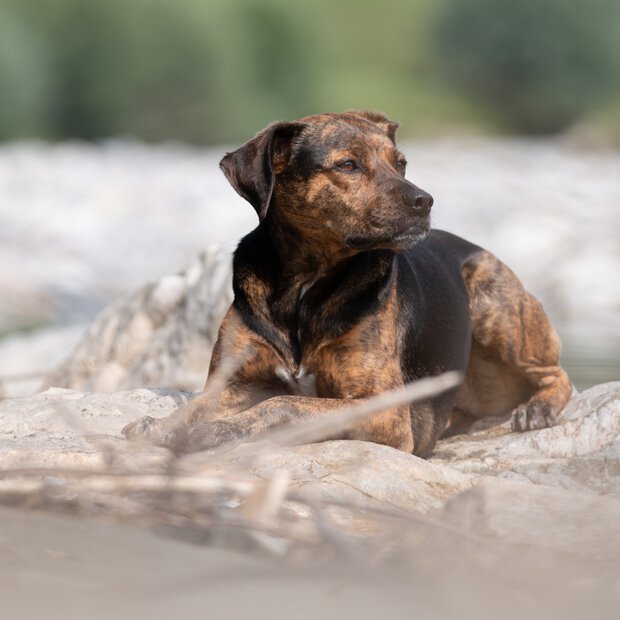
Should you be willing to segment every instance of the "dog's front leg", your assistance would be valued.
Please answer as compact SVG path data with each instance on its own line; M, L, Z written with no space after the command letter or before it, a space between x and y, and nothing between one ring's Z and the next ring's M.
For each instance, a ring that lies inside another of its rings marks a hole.
M249 409L254 405L269 396L265 391L253 389L246 387L234 389L226 388L219 394L213 394L210 390L200 394L165 418L155 418L151 416L146 416L127 425L122 429L122 433L127 439L138 440L143 440L149 443L169 448L176 452L186 452L198 450L201 448L190 448L189 445L195 445L198 432L204 432L205 426L217 418L227 418Z
M228 415L221 411L212 416L205 412L201 415L199 402L195 407L191 416L187 416L181 426L176 428L175 440L183 443L183 451L190 452L212 448L222 444L256 435L290 424L298 424L306 420L332 415L339 410L357 405L360 401L356 399L337 399L296 396L277 396L261 402L244 411ZM388 409L357 422L342 431L331 433L322 439L355 439L388 445L407 452L412 453L414 447L408 405Z

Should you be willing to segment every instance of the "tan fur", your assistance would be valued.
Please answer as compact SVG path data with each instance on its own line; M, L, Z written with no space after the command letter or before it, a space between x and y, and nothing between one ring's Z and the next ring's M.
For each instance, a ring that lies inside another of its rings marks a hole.
M214 351L204 394L166 419L141 419L122 430L129 437L140 436L180 452L203 449L302 419L328 415L335 410L404 384L403 363L406 353L394 255L428 232L431 197L404 178L404 159L393 143L397 125L376 112L350 112L307 117L293 123L274 123L222 160L222 169L235 189L256 209L269 243L281 259L276 276L259 271L250 262L236 269L235 280L245 304L243 312L233 305L224 319ZM469 297L472 344L468 367L449 426L449 432L462 432L475 418L514 411L513 425L516 431L548 426L572 393L569 379L559 365L559 339L538 302L524 290L515 275L492 254L481 250L464 262L462 275ZM451 400L439 418L430 403L389 408L336 436L380 443L428 457L455 401ZM373 273L356 272L354 281L371 284L376 277L382 283L377 308L338 333L329 334L331 317L338 316L352 300L336 287L312 306L315 316L300 315L304 295L312 295L316 283L335 277L363 247L390 251L374 255ZM302 132L311 143L325 152L320 169L303 174L289 163L294 139ZM230 361L238 363L218 394L212 392L220 371ZM359 174L345 175L337 167L349 158L359 166ZM463 347L461 367L465 367L467 347ZM469 329L465 311L461 324ZM469 331L462 331L467 344Z

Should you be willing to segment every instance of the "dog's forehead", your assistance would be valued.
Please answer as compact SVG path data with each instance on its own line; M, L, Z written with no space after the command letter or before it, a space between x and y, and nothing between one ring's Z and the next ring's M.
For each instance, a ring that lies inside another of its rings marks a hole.
M393 150L394 145L383 129L375 123L353 115L341 114L343 115L318 115L302 119L306 126L299 139L298 146L302 149L310 149L314 151L320 151L326 155L331 152L353 150L358 151L363 150L386 149Z
M364 118L351 114L324 114L307 117L301 120L307 125L305 134L309 137L322 139L324 141L331 140L370 139L374 136L389 139L383 128L375 123Z

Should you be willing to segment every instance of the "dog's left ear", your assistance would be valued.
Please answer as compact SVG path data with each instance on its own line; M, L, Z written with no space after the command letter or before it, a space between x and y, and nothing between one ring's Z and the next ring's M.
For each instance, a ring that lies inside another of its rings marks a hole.
M349 110L345 113L361 117L379 126L387 135L395 145L395 134L399 126L399 122L390 121L386 116L379 112L360 110Z
M263 220L267 212L273 191L276 174L284 170L290 157L292 141L306 125L298 122L277 122L270 125L259 133L252 139L234 151L226 154L220 162L220 167L227 179L240 196L249 202L257 212L259 219Z

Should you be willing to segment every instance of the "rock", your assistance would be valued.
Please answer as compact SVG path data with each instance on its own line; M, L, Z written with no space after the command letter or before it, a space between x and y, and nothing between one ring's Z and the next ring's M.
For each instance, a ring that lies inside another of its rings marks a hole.
M516 435L503 426L438 442L436 454L428 461L384 446L358 441L334 441L287 447L260 442L176 457L165 449L126 442L119 434L124 424L142 415L164 416L187 401L191 394L172 390L142 389L102 395L55 388L32 397L0 401L0 503L120 517L141 523L165 525L166 534L189 541L263 550L276 555L314 552L327 560L336 551L363 564L414 565L417 583L424 574L434 583L440 575L447 584L456 578L466 592L495 582L509 592L526 584L555 601L568 588L589 601L599 601L598 584L607 583L610 605L620 603L620 557L618 477L602 465L617 467L620 452L620 383L611 383L576 395L554 428Z
M446 499L472 486L477 478L457 471L447 466L438 465L388 447L361 441L328 441L320 443L284 448L267 444L260 451L247 454L242 447L224 455L219 454L199 453L185 456L180 464L183 471L214 474L236 473L268 480L276 471L284 470L289 473L291 490L314 502L333 502L384 510L401 510L425 513L444 504Z
M278 470L288 471L291 488L316 501L342 500L362 506L424 512L440 507L450 498L489 476L509 482L537 483L573 491L618 494L620 489L620 382L594 387L574 397L555 427L521 434L511 433L505 425L472 434L440 441L431 459L427 461L383 446L358 441L333 441L294 447L263 446L249 450L243 445L230 450L192 454L180 458L176 466L186 473L219 475L226 473L266 480ZM164 416L188 401L189 393L162 389L141 389L108 394L93 394L55 388L28 398L4 400L0 405L0 467L37 466L70 466L74 464L97 469L111 450L121 459L128 453L140 468L134 445L124 441L119 433L125 424L144 415ZM141 454L147 455L151 466L167 453L165 449L141 446Z
M473 488L449 500L438 516L443 522L467 531L474 531L480 537L504 541L517 547L534 549L548 553L561 553L566 557L595 559L599 561L620 563L620 498L570 492L545 485L519 483L486 479Z
M431 458L432 463L448 465L465 473L554 485L573 490L620 494L620 381L596 386L574 396L559 417L555 426L538 431L519 434L511 433L508 423L465 436L459 436L439 442Z
M290 477L290 488L315 501L343 501L376 508L393 508L423 512L441 506L447 498L471 486L474 477L380 445L356 441L333 441L294 447L267 446L249 453L242 446L227 452L189 454L180 458L176 464L177 470L190 474L235 475L267 480L278 470L288 470ZM115 463L137 468L165 466L168 450L133 444L125 441L120 432L125 424L143 416L163 417L186 402L190 394L166 389L143 389L107 394L82 393L60 388L53 388L29 398L8 399L0 403L0 468L38 467L83 468L96 471L112 457Z
M24 467L72 468L98 470L106 463L111 449L117 456L127 452L126 442L121 438L120 431L125 424L141 416L149 414L159 416L167 415L187 401L189 394L181 392L163 389L143 389L113 394L82 393L60 388L53 388L28 398L8 399L0 402L0 468L5 469ZM145 460L137 465L143 466L159 456L163 459L167 451L152 447L145 447L140 450Z
M120 298L99 314L68 358L46 377L44 385L98 392L110 392L149 385L162 386L184 390L197 390L204 386L211 352L222 319L232 300L230 253L214 247L203 253L183 272L174 276L166 276Z

